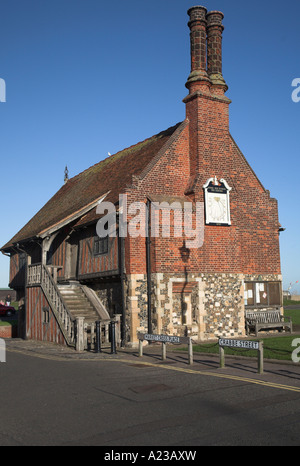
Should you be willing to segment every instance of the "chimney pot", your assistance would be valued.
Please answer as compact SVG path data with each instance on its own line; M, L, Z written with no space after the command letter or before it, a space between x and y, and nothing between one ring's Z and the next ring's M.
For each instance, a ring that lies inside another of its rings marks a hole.
M188 23L190 30L191 58L191 70L186 87L190 90L190 84L198 81L209 82L206 66L207 47L206 45L207 9L202 6L193 6L188 11L188 15L190 16L190 20Z
M224 17L223 13L219 11L211 11L206 14L207 22L207 72L212 84L222 86L227 90L227 86L223 77L222 72L222 35L224 28L222 21Z

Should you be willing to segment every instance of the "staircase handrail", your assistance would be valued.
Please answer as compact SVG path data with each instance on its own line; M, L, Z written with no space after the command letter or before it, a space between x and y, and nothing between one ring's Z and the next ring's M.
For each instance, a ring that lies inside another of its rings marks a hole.
M100 299L94 290L90 288L85 285L80 285L82 290L89 301L92 305L98 315L100 320L102 321L111 320L111 318L105 307Z
M56 318L60 325L60 329L62 332L66 341L69 346L75 346L75 321L63 299L57 286L47 268L45 265L41 264L41 286L48 300L54 314Z

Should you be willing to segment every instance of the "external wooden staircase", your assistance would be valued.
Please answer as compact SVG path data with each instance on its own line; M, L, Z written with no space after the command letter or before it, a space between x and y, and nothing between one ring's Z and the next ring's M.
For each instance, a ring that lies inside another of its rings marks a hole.
M86 322L90 323L99 320L110 320L110 316L95 293L89 288L77 282L69 282L68 284L58 285L58 289L70 313L75 319L79 317L84 317Z
M27 286L32 287L41 287L54 315L67 344L75 347L79 350L90 349L94 347L95 343L95 334L96 322L100 321L101 327L101 335L107 343L109 336L109 325L112 321L116 322L116 318L111 318L109 314L94 290L76 281L71 281L60 284L56 282L47 266L40 264L28 265L27 272Z

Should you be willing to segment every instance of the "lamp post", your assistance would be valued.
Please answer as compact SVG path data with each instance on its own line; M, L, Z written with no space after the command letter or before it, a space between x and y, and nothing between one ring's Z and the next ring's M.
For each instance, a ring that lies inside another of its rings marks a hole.
M190 255L190 249L186 247L186 243L184 239L183 241L183 244L181 248L179 248L181 256L181 257L184 263L187 263L189 259ZM186 271L186 267L185 265L185 269Z

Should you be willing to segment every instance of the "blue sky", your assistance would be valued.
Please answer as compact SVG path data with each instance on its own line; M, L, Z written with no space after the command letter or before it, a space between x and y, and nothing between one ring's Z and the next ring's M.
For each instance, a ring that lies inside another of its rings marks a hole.
M28 221L63 184L64 168L68 165L70 177L114 153L163 130L185 119L185 107L181 100L187 95L185 84L190 71L189 38L187 9L196 4L186 0L152 0L148 2L133 0L11 0L0 2L1 25L0 32L0 77L6 81L8 101L0 104L1 137L0 142L1 166L1 222L0 241L1 247ZM209 10L220 10L225 14L223 42L223 74L229 87L227 95L232 101L230 108L230 127L231 133L262 183L278 201L280 221L286 231L280 236L282 268L285 289L300 278L299 216L300 104L291 100L293 78L300 78L299 39L300 2L295 0L273 1L208 0L201 3ZM8 285L9 259L0 254L0 288ZM300 284L292 289L300 294Z

